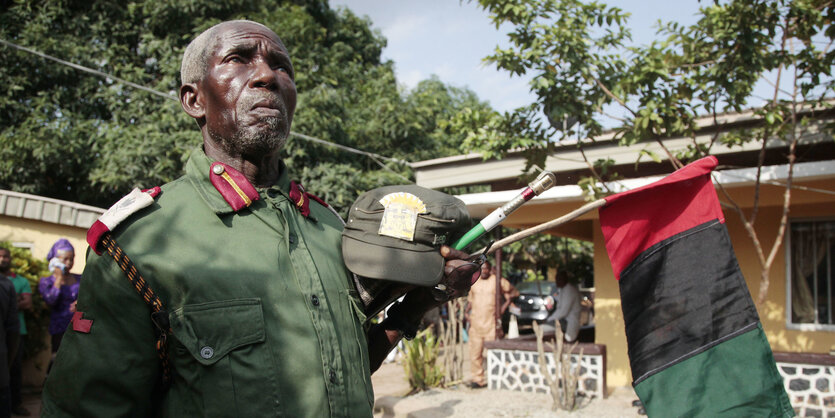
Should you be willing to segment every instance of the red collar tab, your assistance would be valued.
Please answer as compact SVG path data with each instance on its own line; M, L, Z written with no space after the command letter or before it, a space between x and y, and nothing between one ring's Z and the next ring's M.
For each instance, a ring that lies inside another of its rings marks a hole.
M300 212L304 217L308 217L310 214L310 210L309 205L310 201L309 194L305 192L305 191L302 185L294 181L291 181L289 195L290 199L295 205Z
M260 199L259 194L242 173L223 163L219 162L213 162L210 167L209 174L211 182L231 208L236 212L245 207L251 206L252 202Z
M73 330L78 332L85 333L90 333L93 321L89 319L83 319L83 312L79 311L75 311L71 320Z

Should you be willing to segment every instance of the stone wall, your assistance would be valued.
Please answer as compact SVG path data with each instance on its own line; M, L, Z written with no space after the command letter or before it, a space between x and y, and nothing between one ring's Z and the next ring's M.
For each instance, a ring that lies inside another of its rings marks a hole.
M835 356L822 354L782 353L774 352L778 370L783 379L784 385L795 412L801 417L835 417Z
M550 393L550 387L542 375L538 361L539 357L535 341L500 340L485 343L487 350L487 380L489 389L501 389L533 392ZM581 343L571 354L572 372L580 361L580 372L578 386L578 393L584 396L603 398L606 393L606 387L605 346ZM546 347L546 362L549 373L554 377L557 373L557 366L552 354ZM584 352L580 360L580 350Z

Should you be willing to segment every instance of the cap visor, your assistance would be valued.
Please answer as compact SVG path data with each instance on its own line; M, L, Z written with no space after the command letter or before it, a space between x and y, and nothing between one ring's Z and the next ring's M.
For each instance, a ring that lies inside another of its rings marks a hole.
M407 250L374 245L343 235L342 247L343 257L347 267L352 272L363 277L401 282L421 286L434 286L441 280L443 268L443 259L438 250L424 251Z

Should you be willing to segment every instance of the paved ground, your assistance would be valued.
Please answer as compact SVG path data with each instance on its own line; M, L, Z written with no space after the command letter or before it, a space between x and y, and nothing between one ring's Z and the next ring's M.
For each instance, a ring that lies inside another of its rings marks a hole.
M530 393L504 390L474 389L461 386L443 389L436 389L404 397L410 390L401 363L386 363L372 377L375 394L375 417L387 418L392 417L430 418L441 417L483 418L492 417L528 417L532 418L560 416L613 418L618 417L639 417L637 408L632 406L632 401L638 399L631 387L618 387L604 399L583 399L581 407L572 412L551 410L552 400L549 394ZM468 373L465 364L465 377Z
M410 390L402 365L398 363L386 363L372 377L376 399L375 410L375 417L382 418L399 417L422 418L452 417L471 418L506 417L527 417L531 418L561 416L614 418L619 417L639 417L637 409L630 404L637 398L630 387L618 387L604 399L585 399L580 408L572 412L551 410L552 401L550 395L501 390L473 389L462 386L444 389L437 389L404 397ZM40 393L24 393L24 405L30 412L32 417L40 417ZM465 375L469 376L467 362L465 362Z

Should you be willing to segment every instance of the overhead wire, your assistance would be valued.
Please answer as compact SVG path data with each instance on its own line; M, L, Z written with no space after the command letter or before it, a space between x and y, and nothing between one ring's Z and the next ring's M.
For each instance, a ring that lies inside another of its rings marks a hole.
M30 48L22 46L0 38L0 44L8 46L72 68L84 72L107 79L113 80L139 90L147 92L170 100L179 101L178 97L126 80L108 73L97 70L71 62L52 56ZM357 149L325 140L301 133L290 131L290 134L305 140L323 145L334 147L344 151L366 156L373 160L384 169L389 171L410 182L413 182L405 177L383 164L378 160L383 160L404 165L411 166L410 162L400 159L388 157L374 153Z
M179 99L175 96L158 91L151 88L134 83L104 72L63 60L59 58L25 47L16 44L2 39L0 39L0 44L4 45L36 55L42 58L50 60L70 67L80 71L85 72L105 78L111 79L127 85L134 88L154 94L161 97L178 101Z

